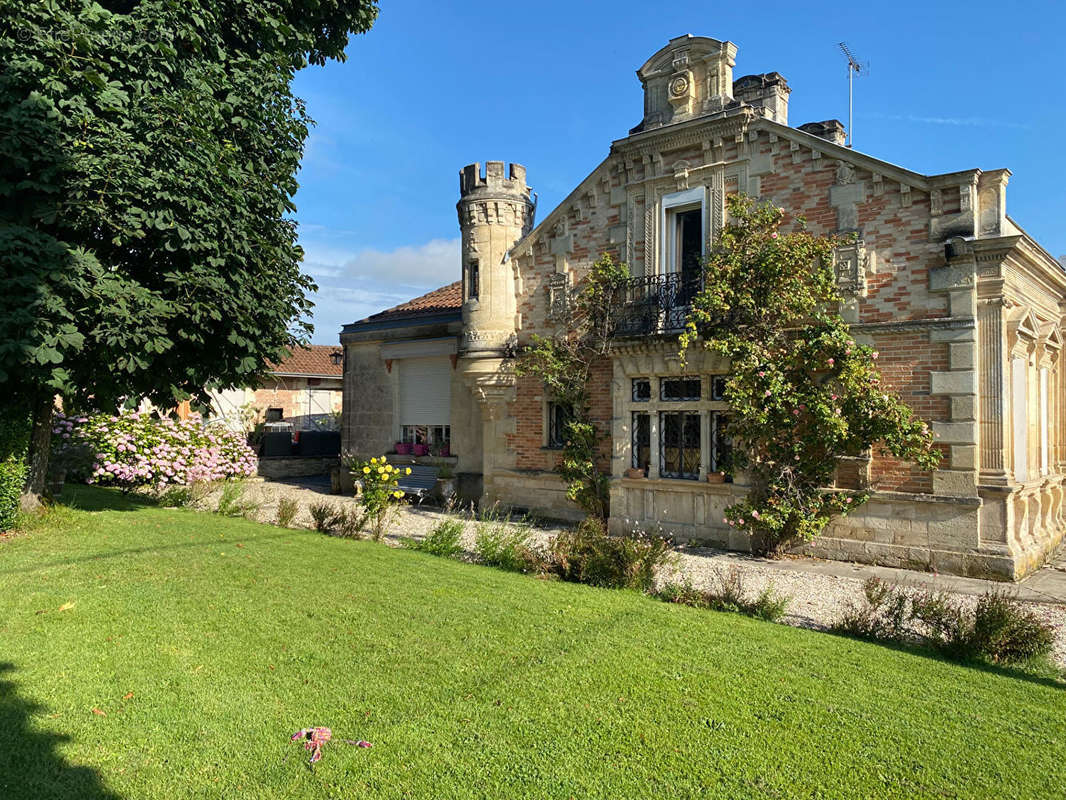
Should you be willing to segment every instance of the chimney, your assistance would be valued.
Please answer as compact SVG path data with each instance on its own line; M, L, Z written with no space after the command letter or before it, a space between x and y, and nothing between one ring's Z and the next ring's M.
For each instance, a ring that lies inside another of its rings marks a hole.
M845 133L845 129L842 123L838 120L833 119L819 122L812 122L798 126L798 129L838 145L844 146L846 141Z

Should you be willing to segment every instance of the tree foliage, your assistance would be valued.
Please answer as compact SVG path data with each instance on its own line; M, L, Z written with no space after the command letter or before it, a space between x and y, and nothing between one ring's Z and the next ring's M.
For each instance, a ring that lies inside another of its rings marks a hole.
M310 279L301 274L292 203L297 168L311 120L290 86L296 68L341 57L349 34L368 30L377 14L374 0L181 0L56 0L30 3L0 0L0 216L0 379L8 395L36 405L41 418L51 405L39 399L59 392L79 407L112 407L122 396L148 397L164 407L209 388L250 385L308 333Z
M757 205L746 197L732 197L729 203L729 222L710 253L704 269L704 286L693 302L680 344L681 357L696 342L729 359L732 367L724 398L730 403L735 468L747 470L753 483L749 496L727 509L726 523L751 532L756 545L770 550L790 540L813 538L834 516L848 513L868 499L868 491L826 491L833 483L838 457L859 456L874 449L930 470L940 461L928 426L897 396L885 390L875 363L879 353L855 340L840 315L833 268L833 251L846 240L816 236L802 229L789 233L779 231L784 211L769 204Z
M595 364L606 356L614 332L616 300L619 287L628 276L628 268L605 253L596 261L568 299L566 313L560 321L555 335L548 337L533 335L531 344L521 352L516 362L516 374L539 376L553 400L569 405L573 414L565 426L562 456L556 470L567 484L567 497L585 511L601 519L607 519L609 508L609 475L601 471L597 465L599 443L606 434L598 430L590 415L589 383Z

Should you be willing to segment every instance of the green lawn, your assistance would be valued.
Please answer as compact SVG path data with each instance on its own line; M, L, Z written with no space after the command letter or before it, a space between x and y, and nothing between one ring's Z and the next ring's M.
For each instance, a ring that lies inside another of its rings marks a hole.
M1066 691L1043 678L955 665L866 643L656 601L631 593L542 581L402 550L192 512L142 506L106 490L80 489L68 499L83 510L59 509L28 533L0 543L0 798L19 798L468 798L700 798L1061 797L1066 779ZM289 734L308 725L330 725L339 737L371 740L372 750L334 744L313 773Z

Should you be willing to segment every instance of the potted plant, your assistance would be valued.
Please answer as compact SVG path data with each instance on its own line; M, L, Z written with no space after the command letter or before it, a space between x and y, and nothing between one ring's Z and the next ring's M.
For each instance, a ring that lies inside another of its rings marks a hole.
M625 477L633 479L641 478L645 478L645 470L641 468L631 468L626 469L625 473Z
M709 472L706 477L707 482L711 484L724 484L726 477L726 473L722 471L716 472Z
M428 445L421 443L416 443L412 445L412 452L415 457L427 456L429 449Z
M411 453L411 449L412 447L411 443L403 442L396 442L394 446L396 453L400 455L406 455Z

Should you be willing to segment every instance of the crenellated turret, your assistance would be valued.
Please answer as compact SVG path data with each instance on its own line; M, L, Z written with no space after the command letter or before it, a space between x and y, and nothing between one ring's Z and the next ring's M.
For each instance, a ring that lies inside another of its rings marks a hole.
M513 271L506 259L508 252L533 226L535 203L525 179L526 171L522 165L489 160L483 174L479 163L466 166L460 172L460 197L457 208L462 237L463 333L461 351L464 355L500 357L515 332L516 297Z

